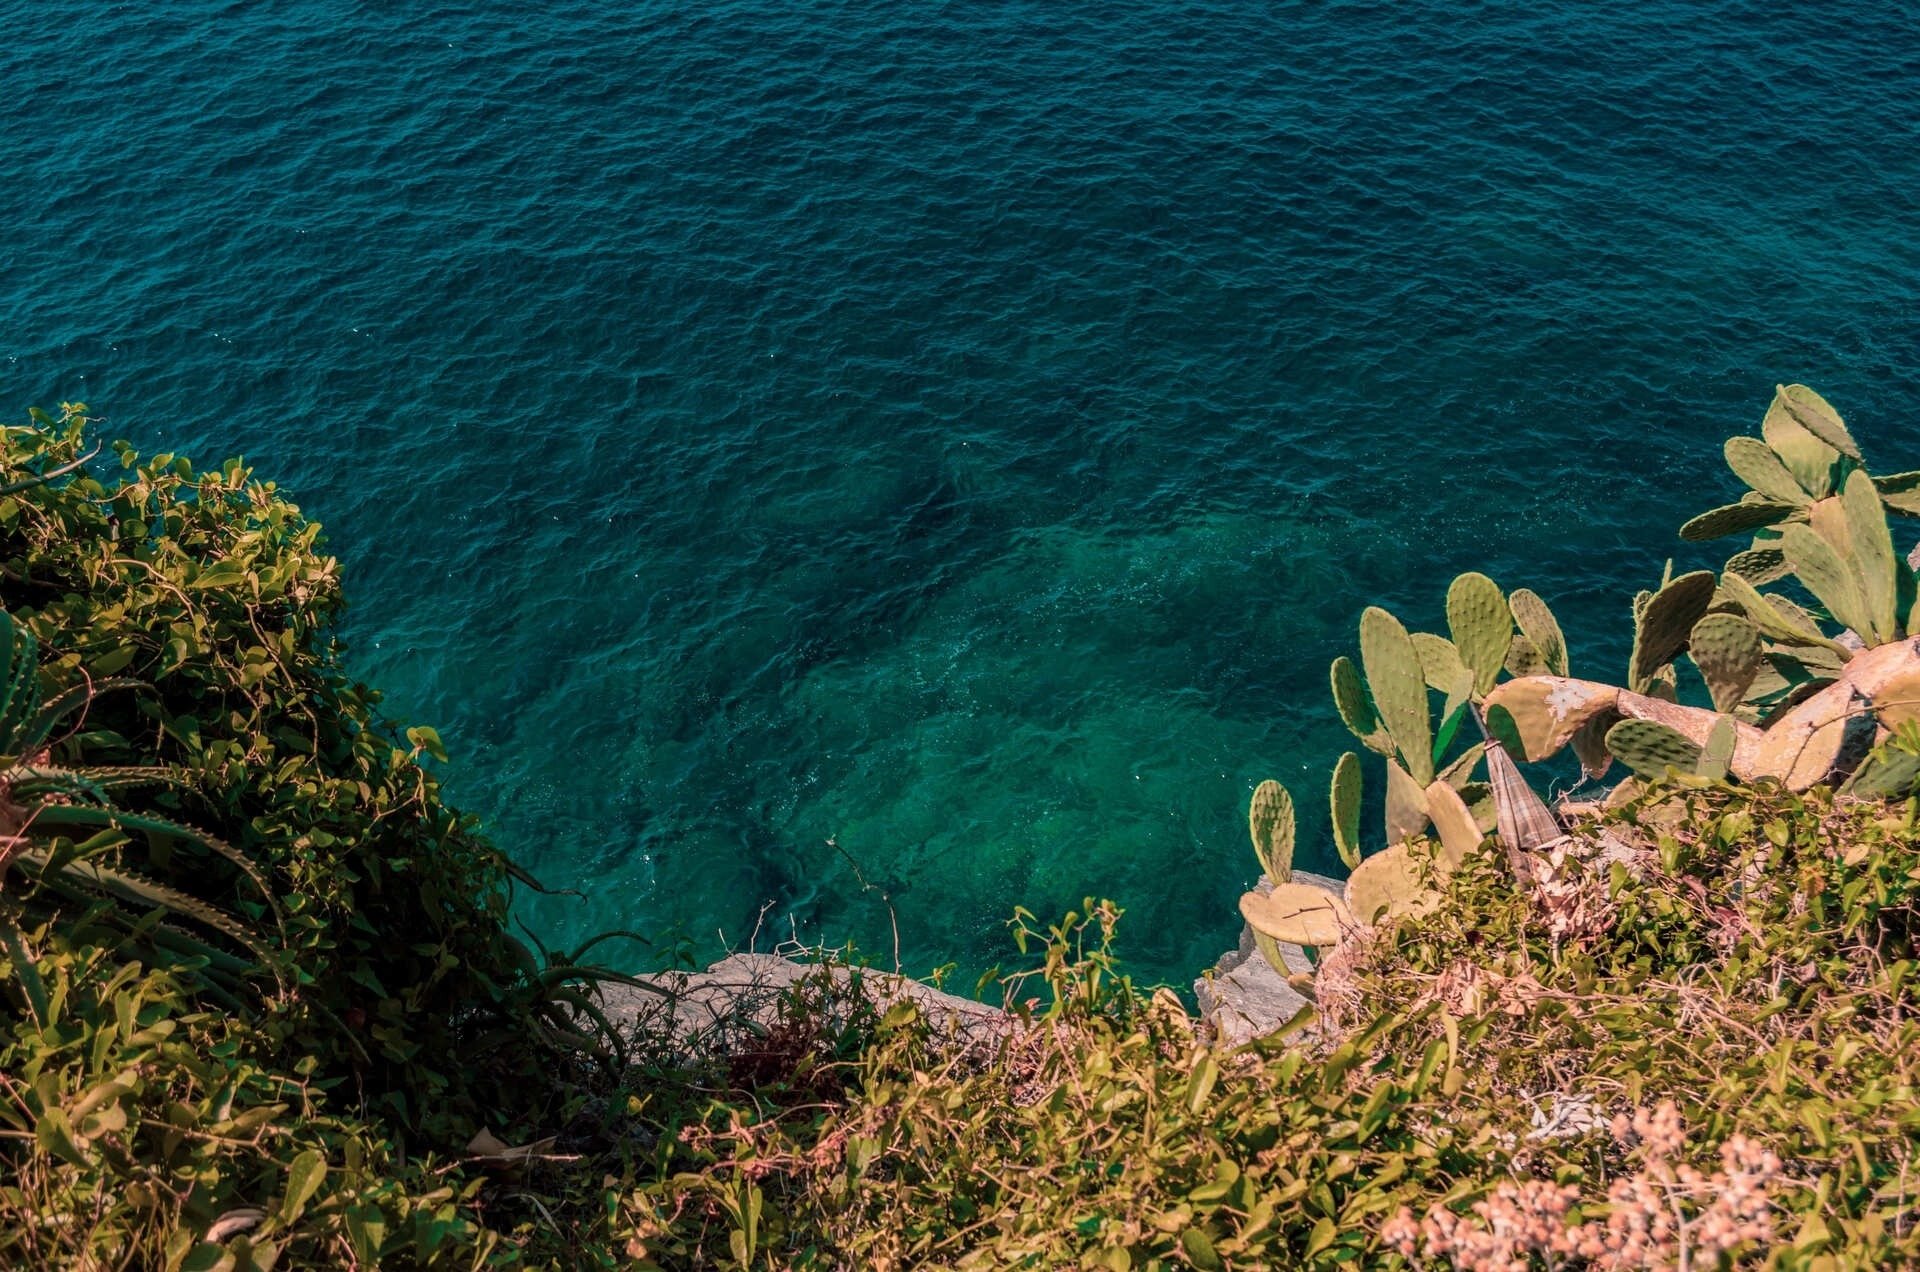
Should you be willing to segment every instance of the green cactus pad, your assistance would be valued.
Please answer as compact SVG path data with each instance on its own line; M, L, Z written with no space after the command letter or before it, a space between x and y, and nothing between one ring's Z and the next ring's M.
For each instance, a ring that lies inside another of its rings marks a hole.
M1778 389L1762 423L1762 436L1807 493L1817 499L1833 492L1833 468L1840 458L1840 452L1828 445L1798 421L1784 399L1784 389Z
M1920 669L1900 672L1886 681L1873 696L1872 703L1874 712L1879 722L1889 730L1897 730L1905 724L1920 721Z
M1548 674L1564 677L1569 673L1566 641L1557 621L1544 601L1533 590L1522 588L1515 590L1509 598L1510 610L1521 631L1541 659Z
M1437 779L1446 782L1457 790L1470 783L1476 770L1484 759L1485 743L1476 743L1438 772Z
M1478 849L1484 837L1467 803L1455 788L1442 780L1436 780L1425 792L1429 812L1440 841L1443 863L1449 868L1457 868L1467 857Z
M1702 747L1668 726L1647 720L1627 719L1615 724L1606 735L1606 747L1618 759L1642 776L1657 777L1665 774L1669 768L1684 772L1694 772L1702 753Z
M1834 620L1865 638L1872 628L1871 616L1852 569L1828 541L1808 526L1790 526L1783 535L1782 543L1788 564L1800 581L1822 604Z
M1739 735L1732 716L1724 716L1709 734L1696 765L1696 772L1701 776L1716 781L1725 780L1734 755Z
M1387 767L1387 795L1385 803L1385 832L1388 843L1396 843L1424 832L1428 823L1428 813L1422 783L1397 762L1389 760Z
M1729 613L1709 613L1696 623L1689 638L1689 653L1707 684L1716 710L1730 712L1743 701L1752 684L1766 664L1759 630L1747 618Z
M1346 905L1351 916L1361 924L1373 925L1425 912L1438 903L1439 893L1423 879L1421 864L1406 844L1393 846L1364 860L1348 879L1346 886Z
M1783 523L1800 511L1800 505L1766 501L1755 501L1722 506L1698 515L1684 524L1679 532L1681 538L1690 541L1705 541Z
M1734 437L1725 442L1724 453L1728 465L1739 478L1755 491L1769 500L1784 503L1806 503L1811 498L1779 457L1763 440L1749 437Z
M1690 632L1712 603L1717 583L1712 571L1698 571L1673 579L1653 595L1638 616L1629 673L1629 688L1643 693L1652 685L1661 669L1684 650Z
M1762 594L1738 573L1723 576L1721 586L1725 593L1739 604L1750 621L1768 638L1795 644L1827 644L1828 640L1811 618L1785 598Z
M1240 911L1250 927L1276 941L1304 946L1327 946L1339 943L1344 930L1354 925L1351 911L1342 898L1310 885L1289 883L1275 886L1270 893L1247 892L1240 899Z
M1739 576L1755 587L1763 586L1785 577L1790 571L1785 561L1784 552L1776 546L1756 547L1736 554L1726 562L1725 571Z
M1349 869L1356 867L1361 859L1360 824L1362 801L1362 770L1359 755L1346 751L1335 765L1330 784L1330 803L1332 827L1339 856Z
M1291 881L1297 822L1293 800L1286 788L1277 781L1269 779L1260 783L1252 794L1249 815L1249 829L1255 853L1269 881L1278 884Z
M1370 749L1383 754L1391 754L1392 744L1370 698L1359 670L1349 657L1341 656L1333 661L1330 670L1331 688L1337 711L1348 730Z
M1426 684L1415 647L1405 627L1389 612L1377 606L1365 609L1360 622L1361 661L1373 702L1395 748L1421 786L1432 780L1431 727Z
M1491 690L1505 661L1513 631L1513 620L1505 598L1493 580L1482 574L1469 572L1455 577L1447 593L1446 608L1450 632L1461 659L1472 675L1475 691L1482 696Z
M1844 787L1846 792L1865 798L1905 798L1920 790L1920 754L1893 747L1882 747L1869 754Z
M1804 385L1791 384L1777 387L1776 404L1782 407L1802 429L1829 448L1856 461L1860 461L1862 456L1839 414L1821 395Z
M1871 644L1881 644L1898 638L1901 633L1898 600L1902 576L1910 574L1904 562L1896 556L1882 503L1869 476L1857 469L1848 476L1840 498L1859 592L1872 626L1871 632L1859 632Z
M1510 675L1516 678L1530 676L1551 674L1544 657L1525 634L1518 634L1513 637L1505 662L1505 668Z
M1886 476L1876 476L1872 478L1875 487L1888 510L1907 517L1920 517L1920 469Z

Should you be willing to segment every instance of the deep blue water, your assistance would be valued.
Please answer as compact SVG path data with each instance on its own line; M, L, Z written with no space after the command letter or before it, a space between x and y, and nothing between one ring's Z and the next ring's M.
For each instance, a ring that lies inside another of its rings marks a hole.
M998 960L1016 902L1047 916L1093 892L1124 903L1123 950L1146 976L1188 977L1235 936L1235 896L1255 871L1242 827L1251 784L1281 776L1308 805L1303 864L1328 866L1319 792L1346 739L1327 700L1325 668L1371 600L1432 624L1448 577L1470 567L1543 592L1573 634L1576 667L1612 674L1626 653L1628 596L1677 551L1677 523L1729 490L1717 443L1756 424L1777 379L1822 388L1885 466L1920 465L1920 29L1905 5L1717 4L755 3L689 5L0 5L0 408L82 398L144 448L249 456L327 525L354 599L352 662L403 713L444 726L450 787L533 870L585 897L529 899L524 917L554 941L612 926L683 927L700 945L790 937L891 951L890 894L908 967Z

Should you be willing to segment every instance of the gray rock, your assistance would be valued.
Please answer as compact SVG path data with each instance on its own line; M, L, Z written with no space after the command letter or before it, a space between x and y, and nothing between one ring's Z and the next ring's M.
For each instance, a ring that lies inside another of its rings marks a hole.
M1251 929L1243 927L1238 948L1222 956L1214 968L1193 984L1201 1019L1209 1027L1220 1046L1238 1046L1275 1031L1292 1019L1309 1000L1289 985L1284 977L1257 951ZM1281 942L1279 946L1283 961L1294 973L1310 973L1313 968L1301 946ZM1341 881L1297 870L1292 881L1319 887L1338 896L1344 890ZM1255 890L1270 893L1272 884L1263 876Z
M904 976L828 963L804 963L769 954L740 953L721 960L700 973L670 972L638 977L644 988L609 983L599 991L604 1012L626 1032L669 1042L685 1056L724 1054L767 1032L780 1021L783 1005L798 998L842 1021L863 998L881 1013L903 1000L916 1003L936 1034L960 1045L991 1043L1007 1034L1011 1017L1000 1009L944 992Z

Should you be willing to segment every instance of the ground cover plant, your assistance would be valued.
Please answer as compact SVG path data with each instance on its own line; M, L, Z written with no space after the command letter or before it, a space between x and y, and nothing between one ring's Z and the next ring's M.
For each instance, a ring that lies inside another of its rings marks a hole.
M1721 572L1668 575L1623 613L1637 640L1621 684L1571 679L1567 644L1541 598L1470 574L1449 589L1447 635L1412 632L1382 610L1362 618L1359 660L1334 665L1336 709L1387 771L1384 835L1360 834L1360 755L1340 759L1330 785L1336 837L1355 877L1338 895L1292 877L1293 796L1274 783L1256 790L1249 822L1264 875L1242 908L1279 967L1283 942L1315 949L1309 1006L1277 1034L1237 1050L1217 1047L1173 991L1134 986L1114 957L1125 918L1097 900L1055 922L1015 917L1023 968L1000 985L1014 1010L997 1036L943 1040L907 1004L885 1006L824 977L717 1051L603 1019L583 959L527 948L504 922L513 867L442 800L424 761L439 739L385 722L330 640L339 576L310 523L236 464L204 475L169 457L89 463L81 410L7 430L1 480L0 769L0 1263L33 1267L498 1266L713 1268L1864 1268L1920 1265L1915 904L1920 894L1920 694L1913 683L1915 584L1885 518L1906 514L1920 475L1871 476L1839 415L1809 390L1789 385L1727 461L1751 492L1686 527L1754 535ZM1549 807L1521 770L1569 745L1594 779L1618 762L1632 775L1580 804Z

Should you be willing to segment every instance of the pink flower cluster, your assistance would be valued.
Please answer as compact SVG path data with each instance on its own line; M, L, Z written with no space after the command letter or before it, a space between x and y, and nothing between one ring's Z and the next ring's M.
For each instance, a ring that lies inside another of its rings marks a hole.
M1449 1265L1461 1272L1525 1272L1537 1259L1553 1270L1581 1266L1613 1272L1715 1266L1723 1256L1772 1243L1775 1233L1769 1189L1783 1174L1780 1158L1740 1133L1720 1145L1720 1169L1709 1174L1679 1159L1687 1144L1677 1107L1671 1102L1615 1117L1611 1130L1622 1146L1637 1146L1640 1162L1635 1172L1612 1181L1606 1217L1569 1225L1566 1218L1580 1197L1577 1187L1537 1181L1505 1181L1463 1215L1436 1205L1420 1221L1404 1206L1382 1229L1383 1242L1420 1266Z

